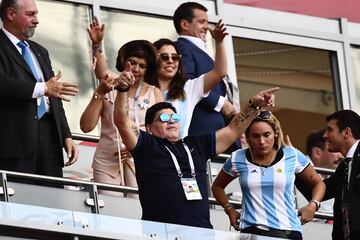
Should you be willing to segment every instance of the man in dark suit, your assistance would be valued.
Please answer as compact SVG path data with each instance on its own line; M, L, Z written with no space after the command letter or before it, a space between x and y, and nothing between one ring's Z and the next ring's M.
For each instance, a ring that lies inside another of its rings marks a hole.
M206 36L208 29L207 9L201 4L194 2L186 2L179 6L174 13L173 20L177 33L180 35L176 43L181 53L184 70L188 79L194 79L208 72L214 68L214 61L207 52L206 45ZM207 97L202 99L195 107L189 130L189 135L194 135L212 132L224 127L225 124L224 117L230 119L235 113L233 104L224 97L227 93L227 82L222 81L212 89Z
M33 35L38 22L37 15L38 11L34 0L2 0L0 7L0 15L4 26L0 31L0 129L2 136L0 140L0 169L53 176L62 177L62 169L64 162L62 148L64 147L69 158L67 165L74 163L78 157L78 150L72 139L71 135L61 100L69 100L67 96L74 96L78 93L77 85L58 81L61 75L54 76L47 50L35 42L27 40Z
M331 152L341 152L345 159L340 163L335 172L330 178L325 179L326 189L324 200L335 198L334 205L334 220L332 238L338 240L355 240L360 239L360 153L360 147L359 143L360 135L360 116L356 113L350 110L342 110L327 116L327 128L324 137L328 144L328 150Z

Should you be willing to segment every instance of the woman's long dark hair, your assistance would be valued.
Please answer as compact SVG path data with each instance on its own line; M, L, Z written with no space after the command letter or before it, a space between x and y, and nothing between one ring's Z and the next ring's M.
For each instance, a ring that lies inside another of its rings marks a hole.
M178 65L178 69L176 73L169 83L169 87L167 97L166 101L167 100L172 100L179 99L184 100L185 98L184 86L186 82L186 77L183 70L182 64L182 60L181 57ZM161 47L166 46L164 45L169 45L173 46L178 54L180 54L180 53L176 45L172 40L168 39L162 38L153 43L153 44L157 49L159 51ZM155 79L154 82L150 83L151 84L160 87L157 79Z

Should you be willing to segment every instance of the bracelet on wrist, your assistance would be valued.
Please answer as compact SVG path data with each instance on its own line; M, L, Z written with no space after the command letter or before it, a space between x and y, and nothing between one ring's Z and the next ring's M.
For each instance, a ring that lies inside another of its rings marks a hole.
M256 106L252 100L252 98L249 99L249 104L250 108L253 108L254 110L258 110L261 108L258 106Z
M94 95L94 99L96 100L100 100L107 99L105 96L101 96L98 92L95 91Z
M310 203L314 203L316 206L316 211L318 211L321 206L321 203L318 201L313 199L308 202Z
M131 87L128 87L124 89L123 89L118 86L116 86L115 89L119 92L128 92L130 88Z
M101 41L100 43L94 44L93 42L92 47L92 51L94 57L98 51L99 52L102 53L103 51L103 45Z
M229 210L232 208L234 208L234 206L230 203L229 202L224 205L224 210L226 214L229 214Z

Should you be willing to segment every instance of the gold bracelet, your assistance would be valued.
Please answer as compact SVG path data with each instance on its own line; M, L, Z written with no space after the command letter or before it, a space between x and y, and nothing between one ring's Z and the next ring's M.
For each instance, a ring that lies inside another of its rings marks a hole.
M103 96L102 98L96 91L94 94L94 99L96 100L100 100L107 99L107 98Z

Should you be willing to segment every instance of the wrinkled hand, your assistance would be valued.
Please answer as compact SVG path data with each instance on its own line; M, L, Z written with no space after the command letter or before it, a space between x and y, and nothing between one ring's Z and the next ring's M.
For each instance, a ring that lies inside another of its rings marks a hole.
M88 28L87 29L89 36L93 44L100 44L102 41L104 37L105 25L101 23L98 17L94 17L92 23L90 23Z
M221 110L222 114L228 119L230 119L236 114L235 109L233 105L230 101L226 100L225 100L224 104Z
M264 107L274 107L275 105L275 97L274 92L278 91L281 88L277 87L272 88L268 89L259 92L251 98L251 100L255 106L257 106L261 108Z
M230 222L230 223L233 227L234 229L238 231L240 230L239 228L239 224L238 220L240 219L240 213L233 208L232 208L230 209L229 210L228 215Z
M79 151L76 145L73 141L72 138L66 138L65 141L65 149L67 153L67 156L69 160L70 161L66 162L65 166L69 166L73 164L78 160L79 152Z
M317 207L313 204L309 204L299 209L298 210L298 214L300 217L300 221L302 225L303 225L313 220L315 214L316 208Z
M223 23L221 19L220 19L213 29L209 28L208 29L210 33L214 40L218 42L223 40L228 33L225 31L227 30L224 23Z
M131 71L131 63L127 61L124 71L120 73L119 77L116 79L117 81L118 86L122 89L124 89L128 88L134 84L135 82L135 78L132 72Z
M58 81L61 77L61 73L59 70L59 73L55 76L46 81L45 86L45 95L49 97L53 97L58 98L65 101L70 101L70 98L66 97L67 96L76 96L79 90L78 89L78 85L73 83L62 82Z
M100 80L100 82L96 90L97 93L101 95L104 95L112 90L115 86L116 79L111 78L109 75L110 74L106 74L104 79Z

